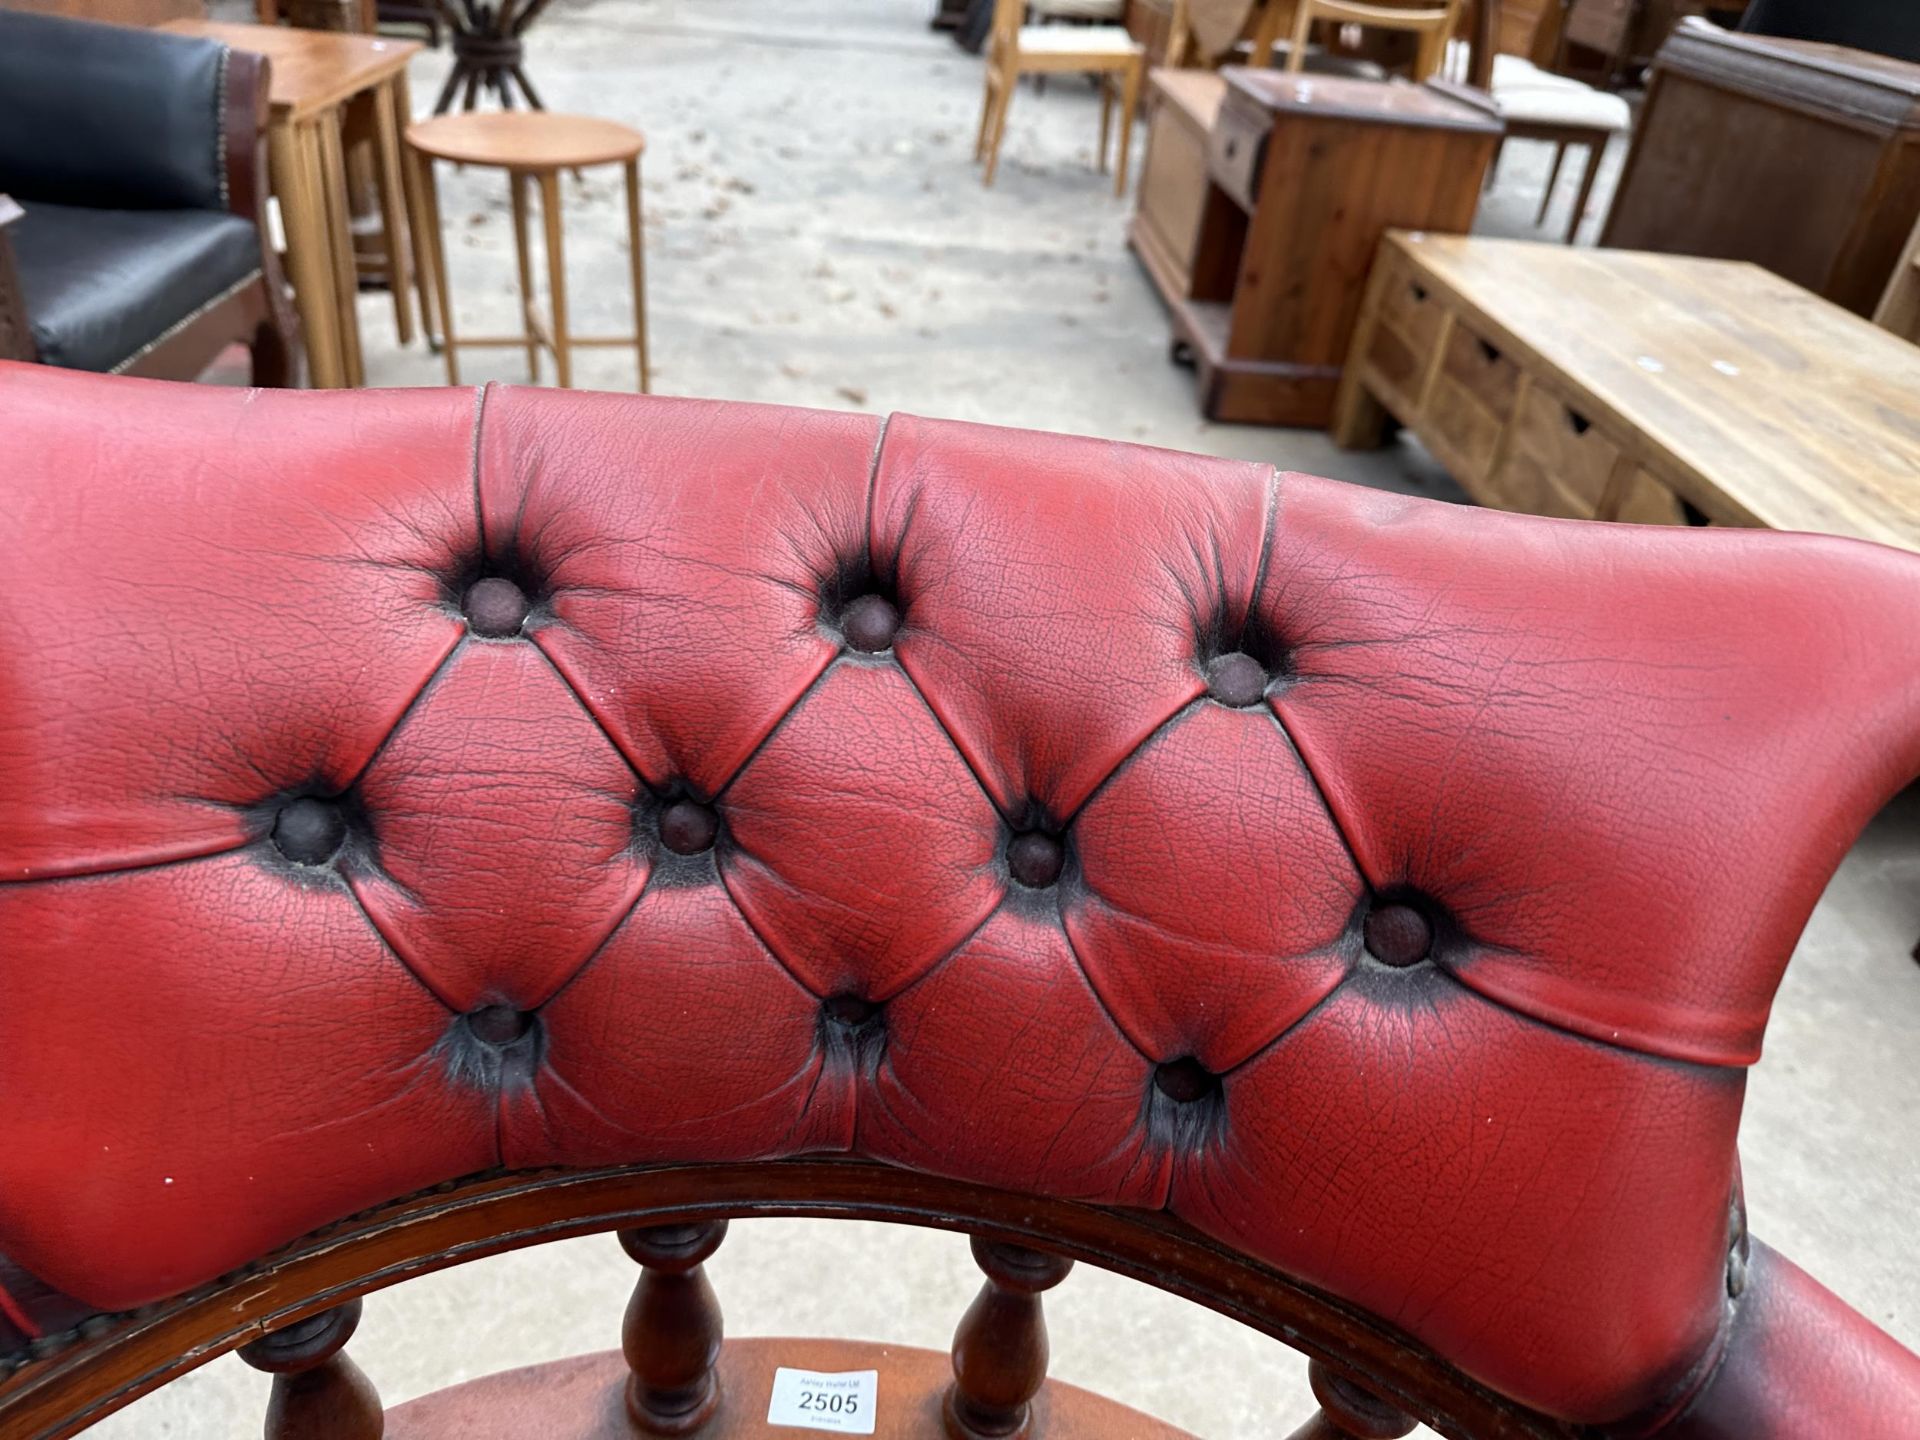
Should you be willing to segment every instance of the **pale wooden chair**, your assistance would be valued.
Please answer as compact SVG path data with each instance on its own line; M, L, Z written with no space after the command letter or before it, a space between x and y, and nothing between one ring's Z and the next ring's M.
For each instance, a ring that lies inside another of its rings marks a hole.
M1294 0L1291 37L1284 68L1296 72L1302 69L1313 24L1320 21L1415 33L1419 39L1412 74L1414 81L1422 82L1442 71L1448 42L1456 25L1463 0L1427 0L1423 3L1393 3L1389 0ZM1255 64L1264 66L1270 61L1271 27L1263 27L1263 34L1255 48ZM1270 3L1269 15L1282 7Z
M1025 24L1026 0L996 0L987 50L985 90L975 153L975 161L984 161L983 185L992 185L1012 94L1022 74L1086 73L1098 76L1101 94L1101 130L1097 158L1100 171L1105 172L1117 85L1120 120L1115 195L1125 194L1131 139L1146 68L1145 49L1120 25L1053 26Z

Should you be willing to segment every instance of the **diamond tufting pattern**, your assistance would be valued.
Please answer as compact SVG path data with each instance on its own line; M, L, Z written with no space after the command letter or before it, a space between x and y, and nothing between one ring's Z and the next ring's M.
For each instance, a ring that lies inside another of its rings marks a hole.
M1920 560L1842 542L1572 525L1450 509L1224 460L924 420L518 390L235 395L5 368L2 548L19 562L0 594L9 643L0 680L0 1095L0 1247L10 1268L92 1310L173 1295L356 1209L483 1169L850 1154L1022 1191L1169 1210L1235 1248L1371 1310L1497 1390L1569 1420L1606 1421L1657 1400L1709 1349L1720 1326L1742 1081L1792 943L1840 854L1874 807L1920 768Z

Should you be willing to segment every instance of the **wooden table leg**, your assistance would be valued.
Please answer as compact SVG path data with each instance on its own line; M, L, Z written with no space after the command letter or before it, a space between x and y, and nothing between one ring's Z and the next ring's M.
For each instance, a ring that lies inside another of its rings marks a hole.
M524 172L508 171L508 179L511 195L515 245L520 291L523 330L526 338L525 348L531 384L540 382L540 347L534 324L534 297L530 245L530 223L527 191L532 179Z
M417 150L408 150L409 165L415 177L415 190L419 203L421 228L427 239L428 266L431 270L438 307L443 350L449 385L460 385L452 305L450 301L447 262L437 197L437 187L431 158Z
M1329 431L1334 444L1346 449L1375 449L1385 442L1388 417L1386 410L1365 388L1360 378L1364 357L1368 352L1385 288L1392 278L1392 267L1376 258L1367 284L1337 391Z
M390 83L377 87L370 99L373 113L376 155L375 179L382 213L382 229L387 261L387 275L393 298L398 341L402 346L412 343L413 331L411 296L412 279L406 246L407 208L400 168L398 120Z
M319 149L319 164L331 257L335 274L335 306L338 317L341 354L347 387L359 388L365 383L357 316L357 264L352 245L346 166L342 144L339 112L336 108L318 117L311 128Z
M340 349L335 274L328 238L325 202L311 125L275 122L268 132L273 187L279 199L287 252L287 262L308 355L308 378L314 388L334 388L346 383Z
M571 347L568 326L560 189L558 171L548 170L540 174L549 274L549 306L555 362L560 388L571 388Z
M404 137L413 115L407 73L399 71L386 89L388 103L392 109L399 169L407 207L407 225L417 286L422 329L430 346L435 344L442 325L437 318L429 239L417 168L406 163Z
M644 236L639 163L638 158L627 161L625 168L633 296L636 329L635 334L639 371L639 389L642 394L650 393L650 365L645 290Z

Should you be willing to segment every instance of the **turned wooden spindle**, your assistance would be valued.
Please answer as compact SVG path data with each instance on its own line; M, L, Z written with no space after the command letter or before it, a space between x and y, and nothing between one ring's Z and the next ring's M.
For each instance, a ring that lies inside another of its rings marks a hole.
M1417 1422L1411 1417L1381 1401L1316 1360L1309 1363L1309 1382L1322 1409L1291 1436L1289 1440L1396 1440L1410 1433Z
M1062 1282L1074 1262L1023 1247L974 1237L971 1252L988 1279L958 1325L951 1351L955 1376L943 1406L945 1428L951 1440L1018 1440L1028 1434L1030 1402L1046 1379L1049 1346L1040 1294Z
M245 1363L274 1376L264 1429L265 1440L380 1440L384 1430L384 1413L376 1391L362 1371L341 1350L356 1329L363 1308L360 1299L353 1300L253 1341L238 1352Z
M626 1388L626 1408L631 1419L644 1434L684 1436L704 1424L720 1402L715 1368L723 1339L722 1315L716 1297L702 1267L726 1235L727 1221L618 1231L621 1247L644 1268L626 1311L622 1332L623 1350L631 1373Z

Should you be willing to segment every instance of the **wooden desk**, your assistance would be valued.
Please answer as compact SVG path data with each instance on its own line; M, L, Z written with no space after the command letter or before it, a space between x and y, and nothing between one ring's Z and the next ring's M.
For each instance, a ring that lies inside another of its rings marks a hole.
M1476 499L1485 504L1558 516L1676 522L1688 519L1844 535L1920 550L1920 349L1751 263L1395 232L1381 242L1333 426L1336 441L1349 447L1378 444L1389 413L1413 430Z
M358 95L372 93L377 139L376 179L388 225L388 249L395 261L395 290L403 295L408 285L401 230L411 231L416 270L424 237L402 217L415 216L418 201L400 165L399 135L412 114L406 65L422 47L418 42L283 27L181 20L160 27L175 33L209 37L270 58L270 167L285 231L288 265L307 345L311 383L316 387L356 386L365 383L356 308L357 268L350 234L345 161L341 141L341 107Z

